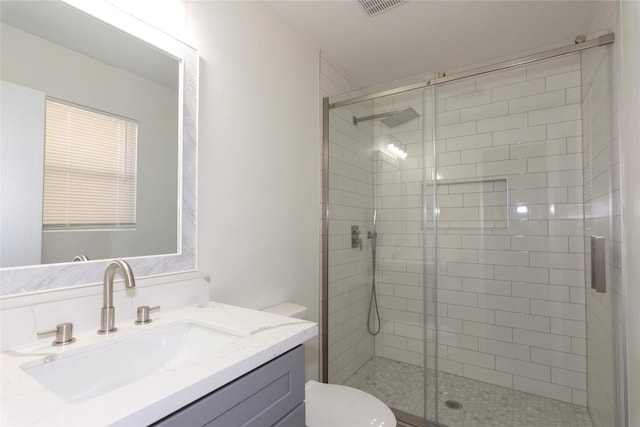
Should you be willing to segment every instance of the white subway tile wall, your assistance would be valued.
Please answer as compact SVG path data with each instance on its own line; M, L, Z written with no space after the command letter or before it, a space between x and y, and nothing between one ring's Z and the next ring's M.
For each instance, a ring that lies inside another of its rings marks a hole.
M387 153L387 139L392 138L405 147L408 154L407 160L388 161L388 156L378 154L374 172L374 204L377 214L377 270L376 275L379 303L383 327L375 342L375 353L379 356L420 366L423 365L424 318L423 313L423 249L421 228L422 212L422 185L426 170L434 163L425 157L423 144L426 132L422 131L426 119L423 106L423 92L415 92L374 101L374 113L395 111L411 107L422 116L391 129L377 121L374 125L375 145L376 152ZM447 164L454 164L452 173L471 175L475 174L473 165L460 166L460 152L442 160ZM442 323L440 327L441 339L445 340L456 330L461 331L462 325ZM443 251L451 250L454 257L460 246L460 241L443 239ZM443 206L458 206L463 199L463 193L443 199ZM463 135L467 132L473 133L474 129L459 129L455 125L449 129L445 123L443 127L456 136ZM443 114L443 123L459 121L460 111L456 110L454 115ZM434 343L433 326L427 339L429 343ZM457 289L455 283L446 284L443 280L443 286ZM456 213L457 217L464 217L464 213ZM426 319L429 324L433 324L433 319Z
M586 359L583 217L581 70L580 54L573 54L520 68L456 82L436 89L437 178L444 183L438 186L438 227L437 244L438 304L434 302L431 279L427 285L427 339L434 338L436 306L438 310L439 368L447 372L585 406L587 398ZM413 106L423 117L392 129L377 123L373 126L376 149L384 150L384 140L390 135L407 146L408 158L392 164L378 160L373 171L373 196L378 215L378 277L383 330L375 341L375 355L422 366L423 309L422 273L421 184L433 165L429 138L433 115L423 111L423 93L417 92L373 101L373 114ZM426 260L433 258L431 243L427 241ZM354 220L367 221L351 208ZM359 274L353 267L346 274ZM430 228L427 239L435 239ZM436 267L428 262L427 272ZM363 257L358 265L367 265Z

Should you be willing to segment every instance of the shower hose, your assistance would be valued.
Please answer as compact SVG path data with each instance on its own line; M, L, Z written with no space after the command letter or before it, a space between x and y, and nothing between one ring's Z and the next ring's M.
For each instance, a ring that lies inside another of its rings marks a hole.
M374 211L374 231L370 235L372 242L372 285L369 308L367 327L370 334L375 335L379 334L381 329L381 323L376 292L376 249L377 243L376 220L376 211Z

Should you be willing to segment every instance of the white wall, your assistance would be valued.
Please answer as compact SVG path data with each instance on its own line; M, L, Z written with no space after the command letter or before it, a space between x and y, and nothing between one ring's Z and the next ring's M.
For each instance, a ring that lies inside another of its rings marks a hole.
M211 296L213 300L255 308L262 308L284 301L306 305L310 320L318 320L318 255L319 239L318 216L319 159L318 152L318 84L319 52L285 26L267 6L258 2L196 2L187 3L187 24L191 27L200 56L198 262L198 271L211 276ZM317 338L307 345L308 377L317 377Z
M1 94L0 98L1 106L0 168L0 268L27 265L39 265L41 260L42 222L42 197L27 197L32 194L39 195L43 193L44 133L45 125L45 93L6 82L0 81Z

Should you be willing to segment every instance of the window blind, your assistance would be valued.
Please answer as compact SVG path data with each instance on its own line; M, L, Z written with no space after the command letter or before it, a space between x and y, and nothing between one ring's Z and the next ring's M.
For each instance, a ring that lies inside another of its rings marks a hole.
M47 99L46 111L43 222L45 227L97 226L115 226L135 224L136 212L136 189L137 123L129 120Z

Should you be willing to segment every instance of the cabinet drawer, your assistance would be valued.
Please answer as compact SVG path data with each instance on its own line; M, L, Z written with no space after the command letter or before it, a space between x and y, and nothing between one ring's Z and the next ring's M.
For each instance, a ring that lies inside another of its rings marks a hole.
M276 423L273 427L304 427L306 422L305 417L305 404L304 402L300 404L292 411L283 418Z
M296 425L286 422L286 416L304 401L304 347L301 345L263 365L155 423L154 426L166 427L170 426L183 427L197 426L226 427L238 426L257 427L273 426L280 422L284 422L282 426ZM304 425L304 405L302 405L303 422L299 425Z

